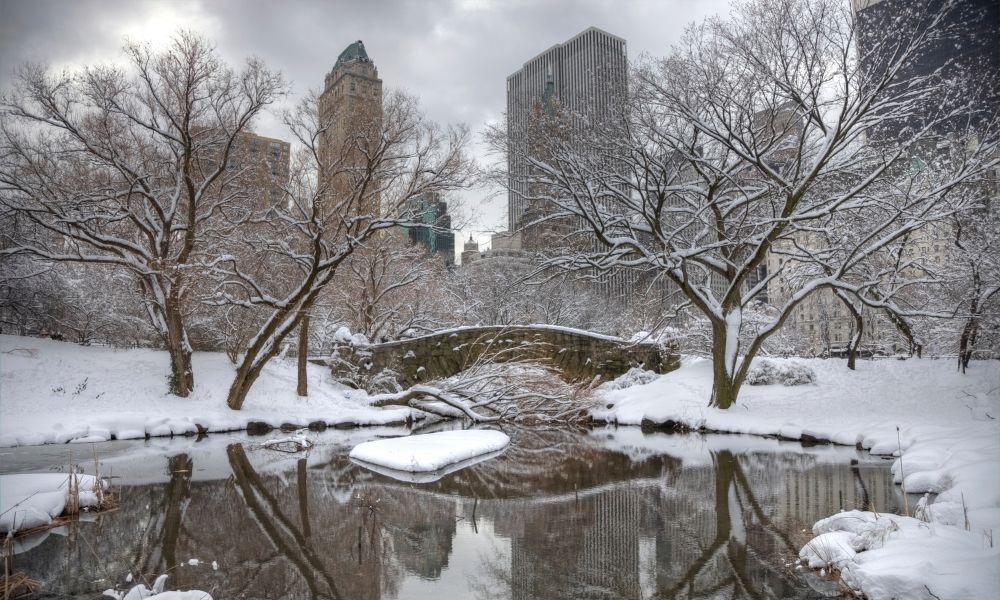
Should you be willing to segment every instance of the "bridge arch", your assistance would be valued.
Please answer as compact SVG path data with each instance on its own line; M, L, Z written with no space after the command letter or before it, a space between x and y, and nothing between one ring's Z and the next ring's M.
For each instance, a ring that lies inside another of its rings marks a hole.
M575 329L546 325L523 326L480 326L449 329L418 337L370 345L334 348L340 360L330 362L335 376L346 376L351 369L363 368L373 374L390 370L401 385L410 386L430 380L452 376L483 360L502 362L514 360L539 360L552 367L567 381L590 380L599 376L603 380L614 379L635 366L659 373L666 373L680 366L677 343L631 342L618 338Z

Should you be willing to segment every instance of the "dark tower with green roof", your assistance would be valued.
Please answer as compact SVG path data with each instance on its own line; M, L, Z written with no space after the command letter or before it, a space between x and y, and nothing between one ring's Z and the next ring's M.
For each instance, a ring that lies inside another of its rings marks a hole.
M319 100L320 118L330 126L320 139L319 150L321 163L320 177L330 177L329 186L333 194L346 193L353 187L348 171L352 160L364 161L364 144L377 144L381 134L383 89L375 64L370 58L362 41L358 40L350 44L339 54L331 71L325 76L324 89ZM368 213L378 205L377 199L373 199L370 206L356 206L358 214ZM337 165L338 174L326 175L324 165Z

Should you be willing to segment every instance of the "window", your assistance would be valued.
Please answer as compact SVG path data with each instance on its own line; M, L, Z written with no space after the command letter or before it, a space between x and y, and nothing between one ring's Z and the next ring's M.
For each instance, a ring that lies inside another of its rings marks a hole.
M259 148L259 143L258 139L254 138L252 138L250 142L250 148L251 152L255 153L258 152Z
M280 158L281 154L281 148L279 144L273 141L270 145L271 156L276 159Z

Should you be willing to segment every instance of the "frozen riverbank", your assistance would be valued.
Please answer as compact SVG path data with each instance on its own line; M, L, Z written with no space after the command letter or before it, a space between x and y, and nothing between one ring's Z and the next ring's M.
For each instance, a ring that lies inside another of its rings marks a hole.
M816 537L802 552L812 566L831 565L842 571L844 582L873 600L884 598L984 598L1000 590L1000 551L992 541L994 532L1000 532L1000 429L1000 365L996 361L975 363L967 376L956 373L952 360L860 361L856 372L848 371L842 361L798 360L816 371L817 383L803 386L744 386L738 404L726 411L706 407L711 388L711 362L691 358L678 370L644 385L602 392L604 408L594 411L595 418L619 424L674 424L690 428L857 445L874 453L897 455L893 476L909 493L937 493L930 506L910 507L918 519L888 519L867 511L818 522L813 530Z
M85 442L241 430L254 421L277 427L286 424L302 427L319 422L329 425L379 425L404 422L412 412L406 407L380 408L368 406L368 395L333 382L327 369L309 364L310 395L305 398L295 396L295 364L276 360L269 364L250 393L242 411L231 411L224 402L234 369L222 353L195 353L193 357L196 388L189 398L180 398L166 394L169 366L166 352L146 349L117 350L35 338L4 335L0 337L0 447L73 442Z

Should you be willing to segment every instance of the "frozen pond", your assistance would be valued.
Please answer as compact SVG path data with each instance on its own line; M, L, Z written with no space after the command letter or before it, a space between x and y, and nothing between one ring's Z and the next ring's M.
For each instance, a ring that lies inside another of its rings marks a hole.
M20 540L14 566L43 583L41 598L94 598L132 573L151 581L158 573L170 573L169 589L202 589L219 599L227 598L484 598L818 598L836 585L790 567L814 520L868 502L880 511L895 512L903 500L890 481L888 462L844 447L813 447L745 436L644 434L636 428L582 431L506 429L512 444L500 454L450 473L409 482L371 471L347 459L348 451L357 443L402 431L373 428L309 434L316 444L308 454L288 454L258 446L265 438L213 435L199 441L189 438L96 444L95 448L120 490L120 509L92 520ZM78 460L91 458L91 446L63 445L0 450L0 470L6 473L62 469L72 449Z

